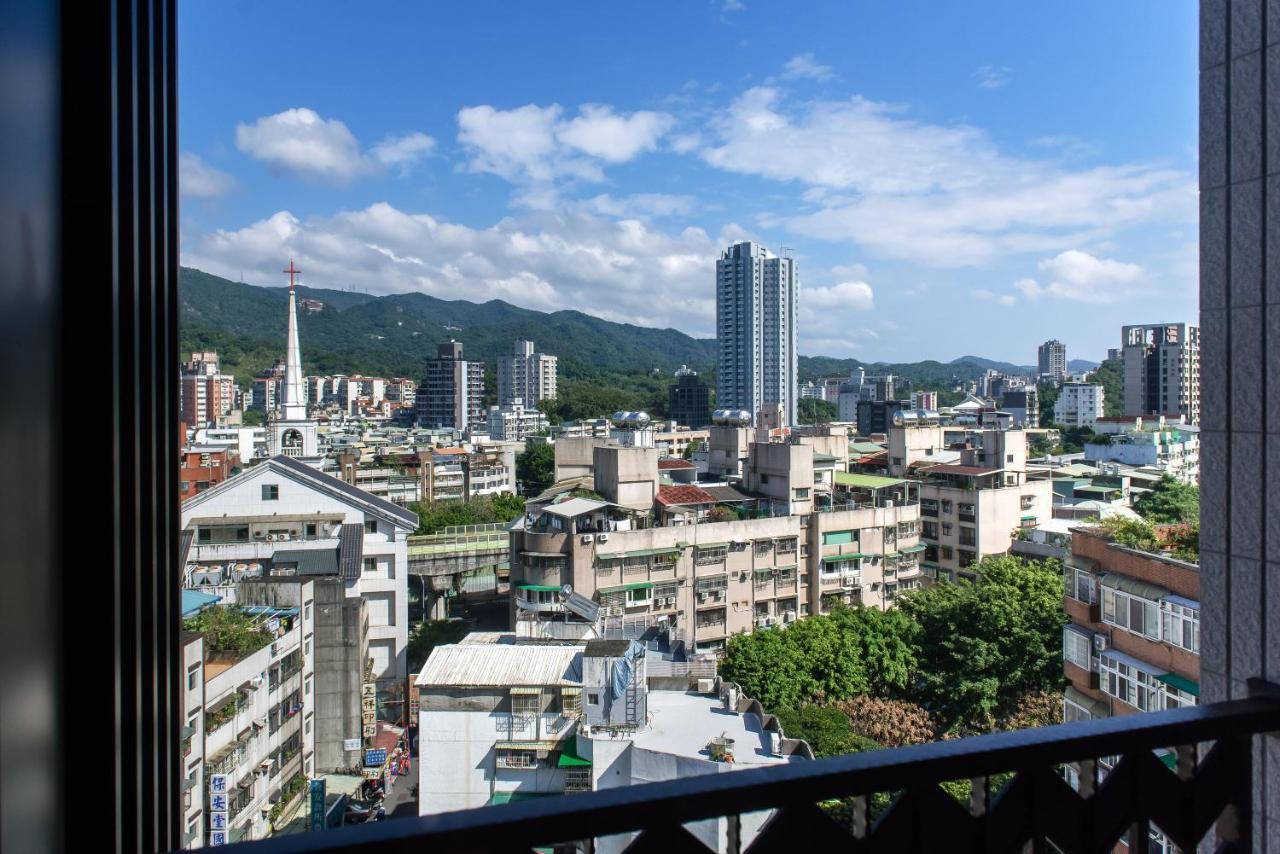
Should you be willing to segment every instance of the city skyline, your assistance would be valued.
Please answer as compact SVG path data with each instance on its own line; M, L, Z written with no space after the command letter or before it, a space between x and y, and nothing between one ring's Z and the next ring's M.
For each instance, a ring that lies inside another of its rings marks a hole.
M297 255L311 286L393 292L414 290L482 302L493 297L537 309L575 308L614 320L713 335L715 256L738 239L755 239L776 252L787 246L806 271L799 321L800 352L875 361L947 360L974 352L963 321L1001 324L1005 332L979 355L1026 364L1040 341L1057 336L1078 356L1099 361L1123 324L1195 318L1195 220L1194 9L1153 16L1141 10L1077 10L1059 17L1009 6L972 21L942 10L859 11L828 7L784 14L752 4L734 11L712 4L619 22L579 7L572 41L529 10L509 10L503 49L485 73L466 60L467 42L439 41L429 57L392 56L381 48L389 33L469 29L466 19L484 10L370 10L341 29L342 49L328 50L336 7L310 7L300 22L287 8L220 10L184 6L181 27L205 34L192 45L220 44L218 53L193 49L183 53L184 264L269 285L279 256ZM286 17L300 41L340 58L324 66L291 60L262 44ZM658 25L667 39L713 46L659 62ZM1070 49L1072 33L1101 45L1097 60ZM856 34L856 52L819 35L824 29ZM957 30L975 33L962 49L950 45ZM770 51L760 51L762 29L770 33ZM1032 34L1012 45L1013 27Z

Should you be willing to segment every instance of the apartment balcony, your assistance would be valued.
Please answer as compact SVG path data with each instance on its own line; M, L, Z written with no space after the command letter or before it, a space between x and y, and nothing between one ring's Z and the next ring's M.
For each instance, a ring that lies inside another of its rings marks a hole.
M1148 831L1155 826L1180 850L1193 851L1216 830L1227 851L1251 851L1252 735L1280 729L1280 698L1261 696L1164 712L1080 722L719 774L693 775L675 780L446 813L379 824L376 835L358 827L341 832L343 851L385 854L548 848L617 834L638 833L626 850L708 851L681 827L695 821L729 817L726 852L791 850L801 842L812 850L890 852L1059 850L1064 852L1107 851L1126 840L1134 851L1146 851ZM765 810L773 813L747 849L739 843L738 816ZM970 801L965 805L939 789L939 782L969 779ZM900 792L876 822L867 818L871 795ZM1079 793L1066 784L1059 769L1069 762L1085 768ZM284 837L258 843L264 853L298 850ZM1103 782L1097 783L1097 769L1107 757L1119 757ZM1172 748L1178 760L1172 770L1152 751ZM997 792L991 778L1012 770L1016 775ZM843 809L826 813L818 803L843 800ZM1199 756L1193 745L1206 744Z

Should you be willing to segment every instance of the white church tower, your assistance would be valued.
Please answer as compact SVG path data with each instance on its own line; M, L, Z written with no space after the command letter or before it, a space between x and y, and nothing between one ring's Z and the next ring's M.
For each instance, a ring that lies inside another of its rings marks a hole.
M321 459L318 447L317 424L308 417L302 372L295 297L295 278L301 271L296 269L291 258L289 269L282 271L290 275L286 362L285 375L278 415L270 423L269 436L270 452L272 456L280 454L319 466Z

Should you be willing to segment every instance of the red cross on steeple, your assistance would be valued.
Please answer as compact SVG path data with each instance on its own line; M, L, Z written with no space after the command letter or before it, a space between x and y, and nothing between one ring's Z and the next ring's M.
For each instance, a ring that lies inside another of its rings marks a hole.
M290 291L293 292L295 285L295 276L301 273L302 271L295 268L293 259L291 259L289 268L281 271L290 274Z

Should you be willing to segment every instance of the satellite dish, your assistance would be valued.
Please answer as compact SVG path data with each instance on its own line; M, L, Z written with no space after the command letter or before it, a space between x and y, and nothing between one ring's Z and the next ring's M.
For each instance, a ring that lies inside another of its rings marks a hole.
M573 593L573 589L571 584L565 583L561 588L561 593L563 597L567 598Z

